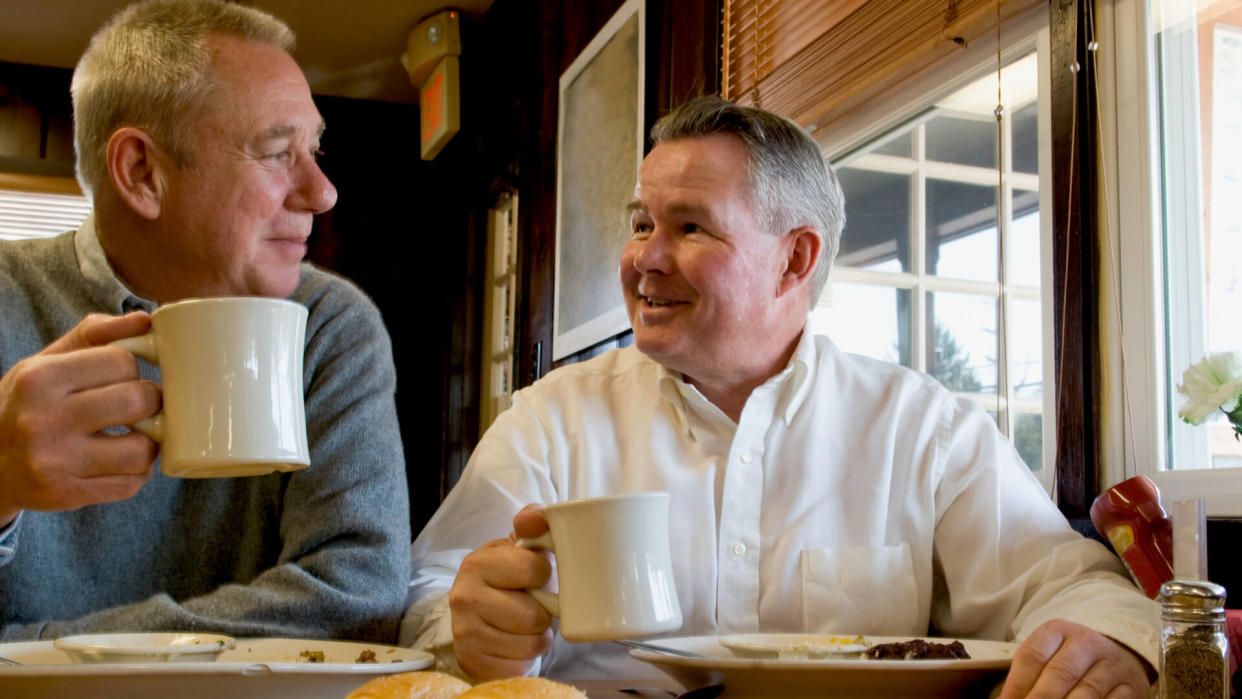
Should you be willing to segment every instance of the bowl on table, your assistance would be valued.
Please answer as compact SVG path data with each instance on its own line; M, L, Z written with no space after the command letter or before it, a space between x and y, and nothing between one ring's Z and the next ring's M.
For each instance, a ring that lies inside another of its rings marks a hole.
M214 662L222 652L235 647L235 639L227 635L180 632L157 632L153 633L110 633L68 636L53 640L53 647L65 653L76 663L141 663L164 662Z

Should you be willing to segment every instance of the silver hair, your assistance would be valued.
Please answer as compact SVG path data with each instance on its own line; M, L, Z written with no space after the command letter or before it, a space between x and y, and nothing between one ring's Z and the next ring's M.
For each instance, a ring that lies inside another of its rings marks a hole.
M803 225L818 229L824 241L819 262L813 277L810 298L813 307L825 286L838 249L840 237L845 224L844 196L833 168L824 158L815 142L795 123L781 116L759 109L737 105L714 96L702 96L684 103L657 121L651 131L653 146L669 141L723 134L735 136L748 148L751 203L758 215L760 224L774 234L781 234Z
M107 183L106 147L115 130L127 125L146 131L181 167L192 163L193 155L182 132L186 121L210 100L213 88L206 39L213 34L224 34L271 45L291 53L296 38L284 22L260 10L219 0L146 0L126 6L95 33L73 72L72 91L78 180L88 195Z

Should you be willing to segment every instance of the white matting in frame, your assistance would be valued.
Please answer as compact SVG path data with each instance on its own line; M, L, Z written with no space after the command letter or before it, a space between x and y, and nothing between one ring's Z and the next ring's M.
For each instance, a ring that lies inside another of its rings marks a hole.
M621 251L630 234L626 208L631 199L645 140L644 125L645 9L643 0L627 0L560 77L557 153L556 249L553 321L553 361L583 350L630 328L617 272Z

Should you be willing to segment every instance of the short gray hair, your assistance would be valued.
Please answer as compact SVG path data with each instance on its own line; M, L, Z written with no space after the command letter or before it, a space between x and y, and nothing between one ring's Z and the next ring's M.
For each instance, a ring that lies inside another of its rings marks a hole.
M209 70L211 61L205 42L211 34L224 34L271 45L291 53L295 35L284 22L260 10L219 0L146 0L126 6L96 32L73 72L72 89L78 179L86 192L94 192L107 181L106 146L115 130L128 125L145 131L183 167L193 161L180 127L197 109L208 102L213 86Z
M824 158L815 142L795 123L781 116L759 109L737 105L714 96L702 96L684 103L657 121L651 131L653 146L669 141L723 134L736 136L748 148L751 203L758 215L760 224L776 235L804 225L818 229L824 242L811 288L810 303L814 306L826 284L845 222L844 196L834 170Z

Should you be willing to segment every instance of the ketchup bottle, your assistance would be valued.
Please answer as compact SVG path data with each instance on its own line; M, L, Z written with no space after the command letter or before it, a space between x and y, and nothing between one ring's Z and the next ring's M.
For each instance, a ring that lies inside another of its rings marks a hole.
M1110 543L1149 598L1156 598L1160 592L1161 585L1173 578L1172 553L1172 524L1160 503L1158 489L1150 479L1144 476L1137 476L1121 482L1107 490L1095 499L1090 511L1091 520L1096 528Z

